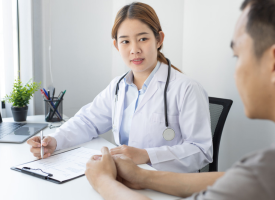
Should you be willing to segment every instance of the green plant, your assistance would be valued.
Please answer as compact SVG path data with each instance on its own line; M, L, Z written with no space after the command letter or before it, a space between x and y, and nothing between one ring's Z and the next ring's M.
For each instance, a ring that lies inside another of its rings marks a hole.
M11 105L14 107L24 107L28 105L29 103L29 101L35 92L38 91L39 88L41 84L41 82L39 83L34 82L30 83L31 79L27 82L25 86L23 86L21 81L18 77L18 79L16 79L13 85L13 89L10 95L6 95L4 99L6 101L13 104Z

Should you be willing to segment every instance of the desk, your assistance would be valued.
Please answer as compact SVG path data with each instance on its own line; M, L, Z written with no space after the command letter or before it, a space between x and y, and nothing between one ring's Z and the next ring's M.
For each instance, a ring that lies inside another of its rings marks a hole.
M85 176L76 179L63 184L56 184L34 177L18 172L11 170L10 167L30 161L35 160L35 159L29 150L29 145L25 142L21 144L0 143L0 199L3 200L44 200L91 200L103 199L91 186ZM116 146L100 137L79 146L100 150L102 146L106 146L111 149ZM147 196L152 199L164 200L177 199L179 198L150 190L140 190L138 192ZM28 116L27 122L36 123L44 122L44 115ZM55 129L46 128L43 132L45 136L55 131ZM12 122L14 118L3 118L3 122ZM143 168L154 170L153 168L147 165L140 166ZM57 152L58 153L66 150L62 150Z

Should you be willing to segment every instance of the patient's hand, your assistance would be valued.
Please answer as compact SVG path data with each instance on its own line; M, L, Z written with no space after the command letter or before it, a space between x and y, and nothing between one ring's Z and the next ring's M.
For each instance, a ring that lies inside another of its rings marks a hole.
M90 159L88 161L86 165L86 169L85 174L88 180L95 190L99 192L100 194L100 189L106 185L111 180L115 180L117 175L117 172L115 163L112 157L109 152L108 148L106 147L101 148L102 155L99 160L99 156L94 156Z

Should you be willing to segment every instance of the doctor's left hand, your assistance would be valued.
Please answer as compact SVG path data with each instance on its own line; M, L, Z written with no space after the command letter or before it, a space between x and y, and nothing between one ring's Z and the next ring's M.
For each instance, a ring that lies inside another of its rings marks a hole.
M110 150L111 155L115 155L122 154L132 159L134 163L139 164L144 164L149 162L150 160L149 156L146 150L128 146L126 145L121 145L123 146L116 147Z
M116 180L117 175L117 171L115 163L112 157L109 152L108 148L104 146L101 150L102 154L101 159L98 159L98 156L93 156L93 157L89 159L86 165L86 169L85 174L89 182L98 193L100 189L101 188L105 186L110 180Z

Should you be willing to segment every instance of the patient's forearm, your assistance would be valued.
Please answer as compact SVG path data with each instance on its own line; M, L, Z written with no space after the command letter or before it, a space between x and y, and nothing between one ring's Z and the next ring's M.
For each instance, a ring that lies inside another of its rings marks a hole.
M98 191L105 200L130 200L128 199L135 200L150 200L149 198L134 191L130 189L124 185L119 182L115 180L111 180L107 179L106 181L102 182L101 186L99 187Z
M177 196L184 197L190 196L194 193L204 190L209 186L214 184L217 179L224 175L224 172L216 172L194 173L175 173L169 172L153 171L143 170L143 174L140 185L142 188L146 188L151 189L165 193Z

